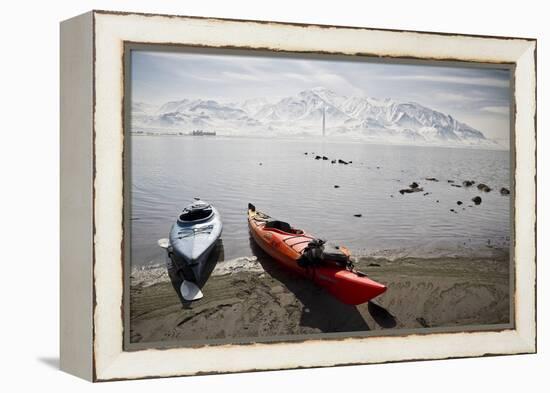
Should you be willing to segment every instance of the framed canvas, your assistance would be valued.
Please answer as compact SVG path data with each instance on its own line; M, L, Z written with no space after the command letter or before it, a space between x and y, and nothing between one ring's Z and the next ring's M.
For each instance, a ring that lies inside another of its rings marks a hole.
M61 23L61 369L86 379L97 381L467 357L536 353L536 39L495 37L257 21L93 11Z

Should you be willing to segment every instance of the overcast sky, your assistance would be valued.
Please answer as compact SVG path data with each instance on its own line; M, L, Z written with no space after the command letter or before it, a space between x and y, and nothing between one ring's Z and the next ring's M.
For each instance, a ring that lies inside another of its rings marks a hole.
M362 95L379 98L391 98L398 101L414 101L430 108L449 114L483 132L487 137L504 141L509 140L510 71L503 69L372 63L364 61L350 61L285 57L146 51L132 51L132 100L157 105L170 101L192 98L213 99L225 102L263 97L273 99L294 95L303 90L320 86L328 88L342 95Z

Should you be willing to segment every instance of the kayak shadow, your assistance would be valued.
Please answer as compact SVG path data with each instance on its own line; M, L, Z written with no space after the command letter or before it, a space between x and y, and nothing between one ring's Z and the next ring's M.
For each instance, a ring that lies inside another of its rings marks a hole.
M182 268L178 269L172 258L167 256L167 268L169 277L172 285L180 301L184 308L191 308L192 301L186 301L181 295L180 288L184 279L186 280L195 282L193 272L188 267L184 266ZM196 282L197 286L202 289L205 285L217 264L220 261L224 259L224 248L223 241L220 237L209 255L204 266L201 279Z
M378 304L371 301L368 304L368 310L370 314L374 320L377 324L384 328L394 328L397 324L395 317L386 309Z
M196 284L202 289L210 277L218 262L224 260L224 248L223 239L219 238L213 248L204 266L201 279Z
M284 285L296 298L303 306L300 322L300 326L308 327L314 329L318 329L324 333L363 331L371 330L362 316L357 307L344 304L310 281L303 278L298 275L283 268L264 251L258 246L252 237L249 238L250 246L253 253L265 271L269 275Z

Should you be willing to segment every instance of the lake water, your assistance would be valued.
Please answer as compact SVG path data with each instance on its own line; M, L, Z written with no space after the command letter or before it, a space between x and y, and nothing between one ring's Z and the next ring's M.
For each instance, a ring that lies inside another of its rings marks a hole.
M225 259L252 255L247 224L247 205L250 201L261 211L334 243L345 245L356 255L387 255L405 250L421 250L429 256L450 250L466 250L471 253L481 252L489 247L509 248L510 224L510 197L500 195L500 187L510 188L509 152L451 148L381 145L328 140L155 136L131 136L131 260L134 267L158 263L164 260L165 252L156 245L159 238L166 238L179 212L197 196L215 205L221 214L224 225L223 240ZM453 188L447 179L460 183L468 178L488 185L494 190L486 194L475 187ZM414 181L418 182L425 192L401 195L398 191ZM329 161L315 160L313 154L353 161L351 165L333 164ZM476 207L471 199L478 194L484 201ZM440 182L426 181L426 177L436 177Z

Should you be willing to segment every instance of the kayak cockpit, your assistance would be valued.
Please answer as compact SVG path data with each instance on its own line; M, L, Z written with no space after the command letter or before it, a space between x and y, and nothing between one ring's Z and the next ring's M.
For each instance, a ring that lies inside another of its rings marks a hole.
M300 235L304 233L302 230L291 227L291 225L283 221L276 220L266 221L264 228L264 230L276 230L282 232L296 235Z
M204 221L206 221L212 217L214 213L213 209L211 205L201 201L200 201L185 208L179 216L178 219L178 223L185 224L194 223Z

